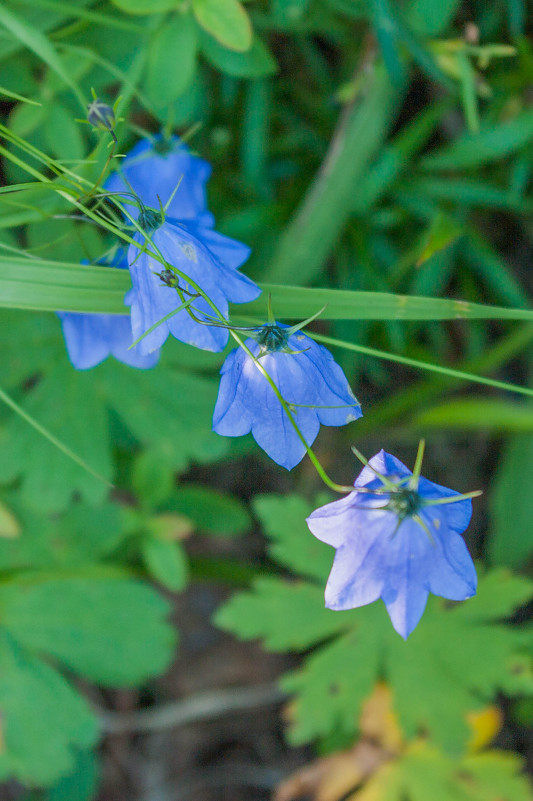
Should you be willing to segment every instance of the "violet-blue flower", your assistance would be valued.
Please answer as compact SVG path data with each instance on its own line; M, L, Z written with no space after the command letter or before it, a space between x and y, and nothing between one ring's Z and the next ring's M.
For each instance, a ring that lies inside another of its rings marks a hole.
M214 218L207 210L205 185L211 173L211 166L204 160L191 154L187 146L174 136L166 139L160 136L151 141L145 139L138 142L124 159L120 159L120 171L112 173L107 180L104 187L107 192L131 193L131 188L139 196L145 206L159 209L159 198L164 207L170 199L166 212L169 216L183 220L196 220L202 227L211 227L214 223ZM138 218L140 210L125 194L119 198L133 218Z
M465 496L420 477L416 477L395 457L381 450L364 468L354 483L355 490L345 497L315 510L307 520L311 532L320 540L337 549L325 593L326 607L336 610L350 609L368 604L382 597L395 630L405 639L414 630L422 615L430 592L451 600L464 600L475 595L477 583L475 568L461 534L469 524L472 512L471 495Z
M159 350L143 355L138 346L130 349L133 339L130 319L129 315L121 315L90 313L80 313L57 311L60 318L68 355L73 366L79 370L89 369L99 364L111 355L120 361L130 366L141 369L151 369L158 361L160 354ZM121 269L127 269L125 252L118 248L110 262L98 262L98 264Z
M249 339L244 343L272 380L289 407L301 433L309 446L314 442L321 424L333 426L344 425L362 416L360 405L351 390L342 370L328 350L300 332L292 334L290 327L273 322L260 328L258 341ZM255 362L241 347L229 353L221 371L221 381L213 418L213 430L223 436L241 436L250 432L260 447L277 463L290 470L301 461L307 450L272 387Z
M202 296L194 298L189 306L194 318L185 307L158 325L160 321L198 293L192 282L202 289L225 318L228 313L228 302L243 303L254 299L262 292L255 283L236 270L250 254L250 249L241 243L195 223L167 218L163 221L159 212L147 208L138 218L149 239L137 231L134 240L145 247L141 250L132 244L128 250L128 259L133 288L126 296L125 302L130 305L134 342L151 328L157 326L138 343L140 353L147 354L161 346L170 333L179 340L206 350L219 351L224 349L229 337L227 328L207 324L216 320L214 310ZM178 272L174 272L148 253L152 249Z

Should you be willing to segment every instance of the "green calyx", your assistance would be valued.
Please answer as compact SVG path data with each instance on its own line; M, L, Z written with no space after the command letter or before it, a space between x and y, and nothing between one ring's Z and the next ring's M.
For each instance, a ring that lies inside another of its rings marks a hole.
M162 225L163 219L162 214L154 209L148 208L143 208L140 213L138 219L138 223L144 232L150 233L158 229Z

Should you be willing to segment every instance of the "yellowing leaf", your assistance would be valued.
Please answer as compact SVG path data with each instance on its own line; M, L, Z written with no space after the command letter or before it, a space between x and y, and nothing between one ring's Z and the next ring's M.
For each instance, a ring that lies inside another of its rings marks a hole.
M404 740L396 715L392 707L392 695L388 686L383 682L378 682L370 698L362 706L360 725L361 731L367 738L378 742L389 752L398 752L402 747Z
M467 720L472 730L472 734L467 746L469 753L475 753L481 750L492 741L501 728L502 722L502 714L500 709L494 706L489 706L484 709L474 712L467 713Z
M0 501L0 537L9 538L14 538L20 535L21 530L19 522L12 512Z

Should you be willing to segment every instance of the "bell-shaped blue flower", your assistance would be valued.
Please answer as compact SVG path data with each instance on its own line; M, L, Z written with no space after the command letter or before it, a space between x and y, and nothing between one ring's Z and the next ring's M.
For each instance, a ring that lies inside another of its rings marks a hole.
M340 500L328 504L314 511L307 520L311 532L320 540L337 549L325 593L326 607L336 610L346 610L372 603L379 598L383 599L395 630L405 639L418 624L430 593L452 600L463 600L475 595L477 584L475 568L461 534L468 526L472 511L471 499L423 478L416 478L398 459L382 450L370 460L356 480L354 491Z
M79 370L90 369L103 361L110 355L129 366L141 369L153 368L160 357L159 349L146 355L139 352L139 345L129 350L133 340L129 316L122 315L58 312L61 322L69 359L74 367Z
M186 308L171 314L197 293L197 289L185 279L164 266L147 251L152 249L161 254L164 260L203 290L225 318L228 313L228 302L245 303L254 299L262 292L256 284L237 270L249 255L250 249L241 243L199 225L167 218L163 223L159 212L148 209L138 218L147 234L148 240L138 231L134 238L144 249L131 245L128 252L128 260L133 288L126 296L126 303L131 306L131 316L134 341L154 326L158 326L139 342L140 353L147 354L160 347L170 333L181 341L209 351L222 351L228 340L228 328L205 324L217 319L214 310L202 296L194 298L190 306L192 316ZM169 319L157 325L169 313ZM177 293L178 285L183 297Z
M191 154L187 146L176 137L169 138L155 137L154 141L140 140L124 159L120 159L120 170L110 175L104 186L107 192L131 193L132 188L146 207L159 208L159 198L164 207L170 199L166 212L169 216L182 220L196 220L203 228L214 225L214 218L207 210L205 185L211 173L211 166L204 160ZM126 206L129 213L136 219L140 211L137 205L131 203L127 195L122 195L120 199L122 204Z
M321 425L340 426L362 417L360 405L351 390L342 370L329 351L302 333L290 333L292 329L273 322L260 328L259 341L250 338L244 343L272 380L289 407L301 433L309 446L314 442ZM223 436L241 436L251 432L258 445L277 463L290 470L301 461L306 452L304 445L272 387L255 362L241 347L229 353L221 371L221 381L213 418L213 430Z
M133 341L130 317L126 315L120 315L89 313L57 312L60 317L68 355L73 366L80 370L90 369L105 360L111 354L118 360L130 366L141 369L152 368L158 361L160 354L159 349L147 355L140 352L139 346L129 349ZM126 252L121 248L117 248L109 260L100 260L98 265L127 270Z

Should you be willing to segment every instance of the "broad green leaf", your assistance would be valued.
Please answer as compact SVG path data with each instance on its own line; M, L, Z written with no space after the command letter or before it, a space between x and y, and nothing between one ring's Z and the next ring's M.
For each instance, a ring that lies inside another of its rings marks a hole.
M0 502L0 538L7 539L17 538L21 532L20 522L11 510L2 502Z
M179 487L165 506L191 519L199 531L222 536L231 536L244 533L251 525L250 516L241 501L234 497L219 492L213 489L198 485L185 484Z
M242 639L262 639L265 648L272 651L303 650L313 646L337 633L350 628L353 619L351 613L337 613L325 608L324 603L323 591L320 587L302 582L287 583L275 578L264 577L255 581L251 592L237 594L216 613L215 622L218 627L236 634Z
M145 89L156 110L167 106L183 94L193 80L196 69L197 28L191 15L178 12L164 19L162 24L154 34L150 42Z
M126 686L142 682L165 669L173 655L175 632L163 619L168 612L168 604L151 588L133 580L113 578L102 578L95 575L87 578L49 578L39 576L23 585L11 584L0 589L0 603L4 630L32 653L56 659L79 675L108 686Z
M43 801L92 801L96 793L100 773L97 754L92 751L81 751L76 756L75 766L72 772L62 777L58 783L47 790Z
M434 801L486 801L497 798L503 801L529 801L531 797L529 782L521 772L523 767L521 757L505 751L491 750L457 759L452 759L429 743L419 740L408 745L404 752L391 761L387 760L374 772L363 786L350 796L350 801L424 801L430 798Z
M133 467L132 484L143 505L154 509L171 494L173 489L174 479L172 464L164 450L153 447L141 451L136 458Z
M250 48L244 52L237 52L221 45L213 37L203 34L201 38L202 53L211 64L224 73L240 78L261 78L275 73L278 69L276 61L261 39L256 34Z
M2 748L0 752L0 778L4 781L11 777L29 785L45 785L54 783L63 775L73 769L77 750L92 746L97 738L97 725L86 701L50 666L22 649L3 627L0 643L0 709L2 721Z
M159 450L176 471L186 468L192 459L205 462L214 461L227 452L228 442L212 432L211 422L217 389L217 381L210 379L161 367L151 371L133 370L123 365L109 362L101 367L106 402L116 411L139 442L149 448L156 443Z
M355 104L343 122L343 135L337 140L327 159L327 170L323 165L309 188L307 193L279 241L266 277L270 281L305 284L315 281L350 215L353 197L357 194L357 186L368 170L369 164L382 146L389 127L401 103L401 92L392 88L387 71L379 64L373 68L366 80L366 91L360 102Z
M186 586L188 574L187 560L183 548L179 542L169 541L146 535L142 540L141 548L145 565L151 577L167 589L173 592L179 592Z
M476 397L453 400L448 400L444 403L432 406L416 415L416 426L437 426L445 428L484 429L500 431L519 432L528 432L533 431L533 407L529 405L508 401L482 397Z
M531 477L533 473L533 434L515 436L508 442L504 451L500 456L492 491L489 496L491 511L491 525L488 550L492 564L520 567L533 555L533 495L530 490Z
M215 38L226 48L241 52L248 50L252 44L253 32L250 20L246 11L238 0L192 0L192 8L199 25Z
M177 8L182 4L181 0L112 0L113 4L123 11L130 14L146 15L169 11Z
M467 169L489 163L505 157L526 145L533 137L533 111L526 111L509 121L486 128L476 135L466 134L440 150L425 157L422 161L422 166L428 169L443 170L454 170Z
M269 552L277 562L297 573L325 582L331 567L333 552L331 548L310 535L305 519L319 504L314 505L296 495L284 496L271 494L256 497L254 501L254 509L270 542Z
M266 297L271 294L274 311L278 318L306 318L325 306L321 319L420 320L468 319L512 319L533 320L533 311L529 309L484 305L462 300L390 294L392 293L324 289L268 284L260 284L263 290L262 296L250 303L234 306L232 311L235 316L252 315L262 321L266 316ZM0 307L50 311L63 310L82 312L127 314L128 310L123 303L123 295L132 286L127 271L92 266L16 258L0 253ZM76 270L74 283L72 270Z
M292 711L290 737L296 745L338 731L354 734L361 706L378 677L384 677L394 692L394 704L401 725L409 737L426 731L449 751L461 752L469 735L465 717L467 711L479 709L502 690L511 695L533 691L533 675L522 653L529 635L499 622L532 597L533 585L529 580L514 577L504 571L494 571L481 579L477 597L461 604L452 605L432 596L421 621L406 643L395 632L381 602L327 617L321 588L314 585L290 584L278 579L259 580L251 593L237 595L218 611L216 618L222 627L247 639L262 638L268 648L279 650L307 649L340 631L347 633L314 650L300 669L283 677L282 687L296 696L291 706Z
M74 371L64 359L37 383L36 387L27 394L23 407L35 419L101 476L110 479L112 471L109 449L107 415L91 375ZM22 489L23 496L31 508L49 511L65 508L75 490L84 498L94 503L100 503L110 489L104 480L96 478L80 465L76 464L65 454L28 425L27 421L14 415L7 428L0 431L0 439L3 457L0 467L0 481L8 481L24 473Z
M58 159L77 160L83 159L85 154L85 147L80 124L75 122L73 113L64 106L56 102L53 107L47 115L44 126L44 131L50 154Z
M33 513L22 503L19 493L14 493L5 496L11 509L16 513L21 530L20 536L10 541L0 541L0 570L7 570L55 567L59 566L74 567L93 564L110 554L127 535L122 526L120 507L110 504L99 507L76 504L72 505L62 514L45 515L41 508Z

